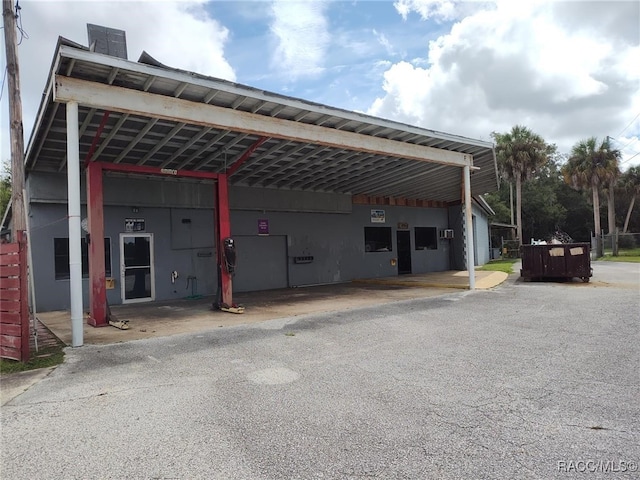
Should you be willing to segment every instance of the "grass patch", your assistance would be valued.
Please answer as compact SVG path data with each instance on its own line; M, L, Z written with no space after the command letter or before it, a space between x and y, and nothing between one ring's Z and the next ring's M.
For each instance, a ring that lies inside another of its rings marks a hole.
M32 352L30 360L24 363L22 362L8 359L0 358L0 375L3 375L15 373L36 369L55 366L63 362L64 358L63 345L58 345L60 346L51 347L44 349L40 349L39 352Z
M618 262L627 262L640 263L640 248L635 248L631 249L620 249L618 256L614 256L607 251L604 256L599 258L598 260Z
M617 256L609 255L604 256L597 259L602 261L619 262L625 262L640 263L640 255L636 256L628 255L621 255Z
M493 260L482 266L478 268L478 270L487 271L500 271L509 274L513 273L513 264L519 261L519 259L507 258L501 259Z

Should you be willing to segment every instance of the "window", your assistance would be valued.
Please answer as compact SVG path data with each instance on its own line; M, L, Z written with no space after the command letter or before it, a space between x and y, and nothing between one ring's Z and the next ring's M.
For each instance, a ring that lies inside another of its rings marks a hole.
M392 251L392 236L391 227L364 227L365 239L365 252L388 252Z
M54 250L55 280L70 279L69 260L69 238L54 238ZM88 277L88 244L84 236L81 241L82 269L82 273L83 277ZM111 251L110 238L104 238L105 258L105 266L106 276L111 276Z
M438 247L438 242L437 227L415 227L415 246L416 250L436 250Z

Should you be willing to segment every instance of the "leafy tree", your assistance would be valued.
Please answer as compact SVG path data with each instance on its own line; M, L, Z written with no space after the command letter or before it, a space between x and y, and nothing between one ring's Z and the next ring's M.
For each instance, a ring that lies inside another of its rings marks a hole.
M525 239L532 238L550 240L554 233L559 230L565 232L577 241L589 241L590 232L593 228L593 217L591 209L584 194L571 188L564 182L561 172L560 167L564 159L558 155L551 158L547 164L522 187L522 205L523 235ZM510 223L510 211L509 186L503 182L499 190L483 196L497 214L491 218L491 222ZM496 234L494 244L498 244L500 235Z
M532 238L550 240L554 232L563 229L568 210L557 200L557 191L563 182L556 164L550 160L536 175L523 186L523 232L525 239Z
M513 126L510 132L504 133L493 132L492 136L496 143L496 155L500 171L503 177L516 185L516 215L517 235L521 246L523 239L522 206L522 183L532 177L540 168L546 164L551 154L555 152L555 147L549 145L539 136L526 127L519 125Z
M619 184L623 191L631 197L625 218L623 229L623 233L627 233L629 223L636 199L640 194L640 166L636 166L628 169L619 179Z
M594 136L576 143L573 147L569 159L562 169L563 176L567 184L578 190L591 191L593 202L594 228L596 233L597 256L603 256L602 243L599 235L601 231L600 216L600 190L605 186L612 185L619 173L619 160L621 156L620 151L612 148L607 138L600 142Z
M0 172L0 221L5 213L8 205L10 201L12 193L11 181L10 168L8 163L3 164L2 172Z

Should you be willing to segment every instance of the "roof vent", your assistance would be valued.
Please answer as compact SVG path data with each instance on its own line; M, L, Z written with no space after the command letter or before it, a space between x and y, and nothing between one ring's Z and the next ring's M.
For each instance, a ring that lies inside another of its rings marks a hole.
M95 52L120 58L127 59L126 35L125 31L92 24L87 24L88 37L90 50Z

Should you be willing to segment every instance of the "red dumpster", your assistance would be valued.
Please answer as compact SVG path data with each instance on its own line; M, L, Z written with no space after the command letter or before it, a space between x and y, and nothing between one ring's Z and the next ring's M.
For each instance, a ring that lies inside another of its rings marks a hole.
M589 243L571 243L567 244L527 245L521 246L521 256L522 262L521 277L531 279L556 279L563 278L568 279L578 277L587 283L592 275Z

